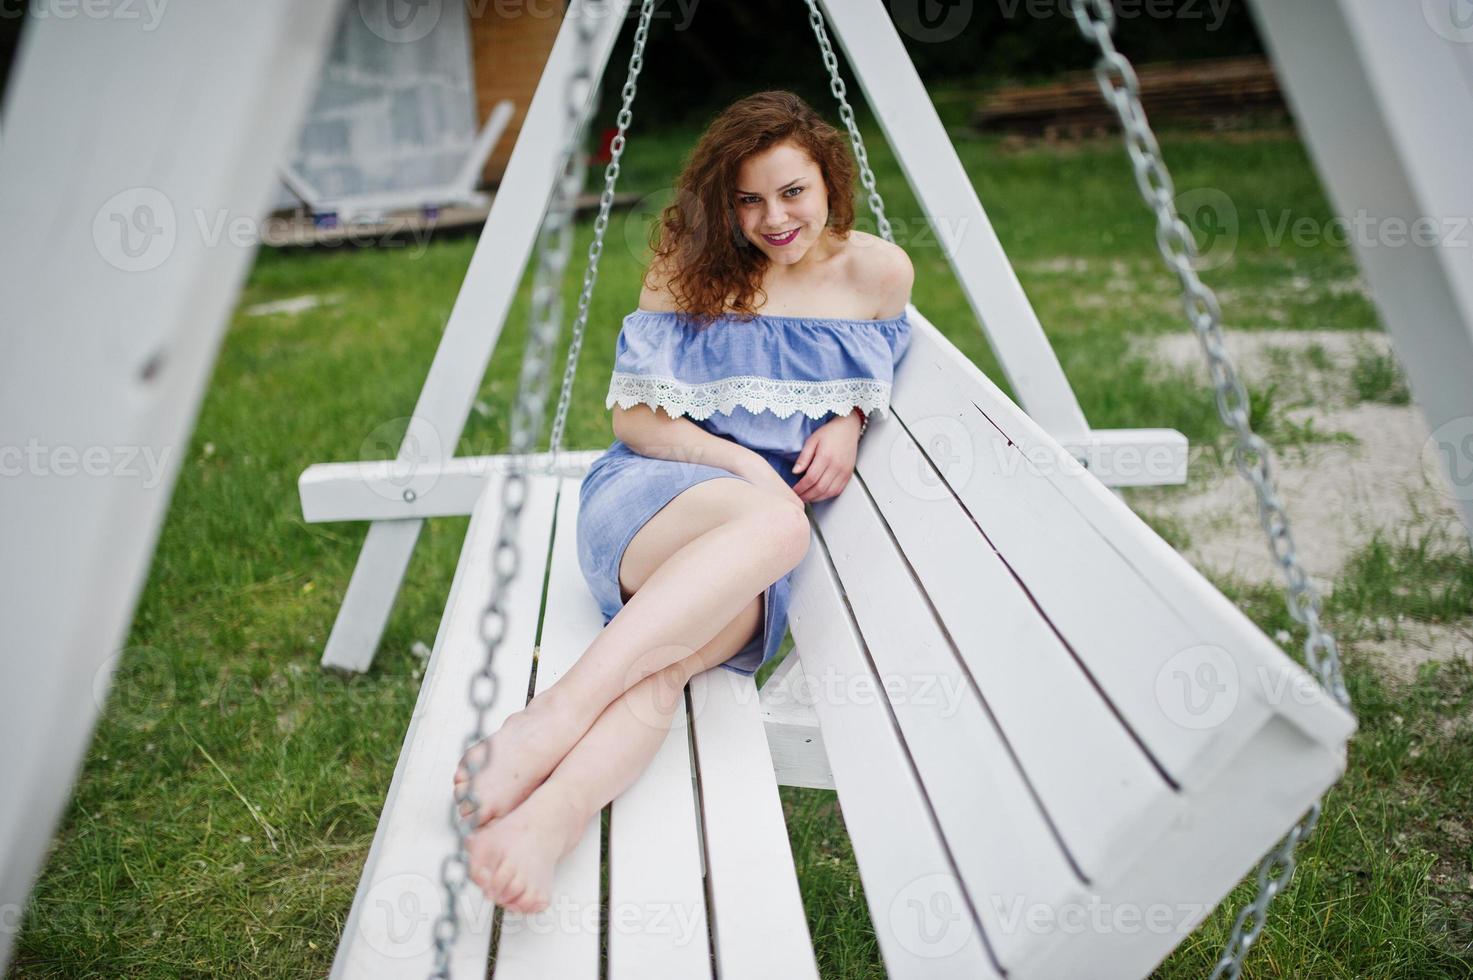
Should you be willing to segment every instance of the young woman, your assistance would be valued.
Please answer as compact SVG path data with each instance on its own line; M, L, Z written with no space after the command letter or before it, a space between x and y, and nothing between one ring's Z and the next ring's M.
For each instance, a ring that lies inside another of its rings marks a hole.
M582 482L576 534L581 569L605 616L605 627L573 667L492 735L490 765L477 774L478 830L470 839L471 875L490 900L512 910L537 913L550 902L554 865L581 838L588 821L636 780L665 738L687 680L717 664L748 675L774 657L786 631L790 578L811 540L805 504L835 497L849 483L866 414L886 411L894 368L910 343L906 314L914 271L902 248L852 228L855 167L845 138L793 93L767 90L740 100L721 112L698 141L677 183L677 199L664 212L638 308L623 320L608 398L616 438Z

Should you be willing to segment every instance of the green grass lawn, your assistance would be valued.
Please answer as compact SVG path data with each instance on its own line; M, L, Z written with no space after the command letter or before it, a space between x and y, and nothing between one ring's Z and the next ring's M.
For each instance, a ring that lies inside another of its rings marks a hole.
M260 254L235 313L195 429L121 665L15 949L11 977L323 976L332 960L419 688L421 665L411 646L433 643L467 521L449 518L428 523L372 671L351 679L320 670L318 660L366 532L364 524L303 524L294 481L313 462L392 456L466 271L474 241L466 237L395 249ZM1465 550L1430 553L1423 542L1378 540L1351 563L1325 604L1362 720L1345 781L1330 793L1319 829L1301 852L1292 888L1276 900L1245 977L1473 977L1473 884L1467 814L1473 813L1473 671L1428 664L1413 687L1394 690L1355 656L1353 640L1374 635L1389 614L1445 621L1473 611L1473 564ZM1211 396L1180 381L1155 377L1126 348L1130 336L1184 329L1174 283L1155 255L1154 230L1117 141L1037 148L959 138L957 147L1090 420L1097 427L1171 426L1206 448L1225 446ZM1231 260L1203 275L1223 295L1229 329L1377 329L1350 254L1329 243L1271 242L1281 216L1331 218L1303 148L1289 133L1162 138L1180 190L1215 188L1235 205L1240 230ZM650 195L611 223L565 444L600 449L613 438L603 400L621 316L636 306L646 227L694 133L632 134L620 187ZM884 977L848 840L833 792L781 789L813 935L825 977ZM915 303L991 376L1008 387L894 158L872 126L866 136L889 214L917 269ZM525 281L460 447L461 454L503 450L528 309ZM1206 977L1247 888L1241 888L1160 968L1159 977ZM1264 629L1303 637L1275 592L1222 585ZM247 305L309 294L335 299L303 314L246 316ZM1367 397L1395 397L1394 365L1366 363L1356 381ZM1283 445L1313 434L1269 426L1269 437ZM1257 395L1254 420L1274 418L1273 395ZM583 224L576 255L585 255L592 226Z

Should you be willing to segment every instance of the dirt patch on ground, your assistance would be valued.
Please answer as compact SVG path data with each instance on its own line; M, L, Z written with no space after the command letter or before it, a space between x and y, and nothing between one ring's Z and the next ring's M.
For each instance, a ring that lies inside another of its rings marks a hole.
M1418 668L1427 662L1460 660L1473 665L1473 619L1451 624L1426 623L1413 620L1397 621L1382 640L1360 640L1354 645L1358 652L1373 659L1380 667L1384 676L1399 684L1410 684L1415 681Z
M1283 418L1297 426L1311 426L1321 440L1275 449L1275 480L1290 518L1300 562L1324 595L1349 558L1379 530L1390 539L1408 533L1433 533L1455 544L1468 541L1454 499L1437 466L1425 421L1417 406L1359 400L1352 377L1358 358L1394 355L1386 334L1356 331L1257 331L1227 335L1225 345L1248 388L1274 383ZM1281 586L1283 579L1266 543L1252 486L1230 464L1193 449L1188 486L1132 491L1131 502L1144 516L1165 518L1183 528L1190 540L1181 551L1197 567L1216 576ZM1399 622L1388 640L1356 645L1384 665L1392 681L1411 682L1419 664L1432 659L1473 658L1473 622L1450 625ZM1205 358L1194 334L1140 339L1136 347L1163 371L1186 374L1205 386Z

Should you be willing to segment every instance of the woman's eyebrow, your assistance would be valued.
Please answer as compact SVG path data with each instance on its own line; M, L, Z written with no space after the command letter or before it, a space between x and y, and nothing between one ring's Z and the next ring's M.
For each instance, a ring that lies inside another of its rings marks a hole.
M778 188L779 192L805 178L800 177L792 180ZM756 192L752 192L737 190L735 194L742 195L746 195L761 196Z

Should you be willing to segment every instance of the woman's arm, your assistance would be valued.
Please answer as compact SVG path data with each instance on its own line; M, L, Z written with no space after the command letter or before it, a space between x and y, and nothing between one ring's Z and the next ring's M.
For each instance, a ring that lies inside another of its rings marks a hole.
M726 470L761 489L775 494L801 508L803 503L784 479L760 454L734 441L710 433L684 416L674 418L641 402L627 410L617 405L613 408L615 435L637 454L681 463L704 464Z
M626 409L616 404L613 408L613 427L615 436L638 454L677 462L694 463L716 466L742 476L749 472L754 463L771 469L760 455L735 441L722 438L704 429L685 416L672 417L662 410L657 411L647 404L639 403Z

